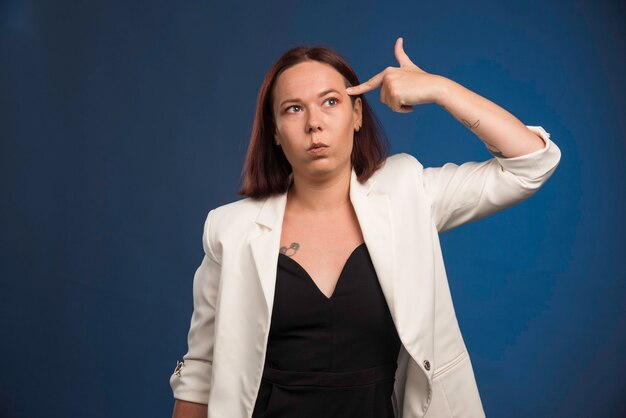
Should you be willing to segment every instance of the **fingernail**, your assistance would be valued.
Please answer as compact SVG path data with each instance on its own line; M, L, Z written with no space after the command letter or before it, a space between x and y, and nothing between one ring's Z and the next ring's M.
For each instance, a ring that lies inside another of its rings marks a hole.
M349 87L347 88L346 89L346 90L348 93L352 91L352 89L353 88Z

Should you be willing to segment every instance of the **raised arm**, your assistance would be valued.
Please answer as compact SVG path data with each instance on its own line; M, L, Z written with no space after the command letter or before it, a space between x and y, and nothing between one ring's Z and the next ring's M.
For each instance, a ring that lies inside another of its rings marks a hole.
M440 105L480 138L495 158L481 162L470 161L460 165L448 163L441 167L424 168L412 155L418 174L423 177L425 192L431 196L433 218L440 232L483 217L526 199L540 188L555 170L560 160L561 150L549 139L549 135L541 126L527 126L501 107L455 82L439 75L428 73L413 63L404 51L402 38L397 38L394 52L400 67L388 67L362 84L345 89L349 95L359 95L380 87L380 100L396 112L403 113L412 112L414 105L434 103Z
M537 133L529 129L513 115L498 105L447 78L440 77L437 82L441 84L435 102L445 109L454 117L481 139L489 151L495 156L502 158L510 158L522 156L544 148L546 144Z
M559 164L561 152L557 145L551 141L549 134L540 126L524 126L525 129L543 139L544 147L525 155L511 158L496 157L481 162L469 161L462 164L447 163L440 167L423 167L418 163L418 169L423 177L424 190L431 197L431 214L438 231L443 232L472 221L477 220L526 200L540 189L551 176Z
M526 129L525 125L510 113L496 104L451 80L439 75L428 73L413 63L403 49L403 40L400 36L396 41L394 52L400 67L388 67L365 82L357 86L346 88L348 95L359 95L380 87L380 100L396 112L403 113L412 112L415 105L434 103L440 105L479 137L485 144L488 150L498 157L509 158L521 156L542 149L546 144L533 131Z

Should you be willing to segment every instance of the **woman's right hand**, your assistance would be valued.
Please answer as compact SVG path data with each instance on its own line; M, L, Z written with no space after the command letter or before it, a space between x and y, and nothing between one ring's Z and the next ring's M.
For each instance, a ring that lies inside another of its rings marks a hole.
M174 408L172 418L206 418L208 413L207 406L206 404L202 404L189 402L180 400L175 400Z

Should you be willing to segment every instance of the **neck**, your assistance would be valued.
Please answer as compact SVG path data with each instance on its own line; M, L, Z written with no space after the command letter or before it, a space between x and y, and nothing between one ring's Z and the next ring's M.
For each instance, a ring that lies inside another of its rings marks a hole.
M313 179L299 175L294 172L293 177L293 182L288 192L288 204L293 208L313 214L328 214L336 211L342 208L350 202L349 197L349 192L351 176L351 166L349 164L348 168L334 176L327 179Z

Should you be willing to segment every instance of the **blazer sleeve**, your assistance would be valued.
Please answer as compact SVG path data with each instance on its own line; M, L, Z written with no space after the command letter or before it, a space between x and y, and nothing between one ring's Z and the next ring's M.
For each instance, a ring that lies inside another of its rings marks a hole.
M193 283L193 311L188 336L188 351L183 357L183 362L178 364L170 379L170 384L175 399L204 404L208 404L212 372L215 308L221 267L211 247L210 241L211 221L214 210L210 210L205 222L202 241L204 250L203 260L195 273Z
M543 140L545 144L544 148L521 156L506 158L496 156L483 162L466 162L460 165L447 163L440 167L428 167L423 169L423 183L425 192L431 197L431 214L438 231L443 232L472 221L477 220L525 200L535 193L551 176L560 162L561 153L559 147L550 139L550 135L540 126L526 126Z

